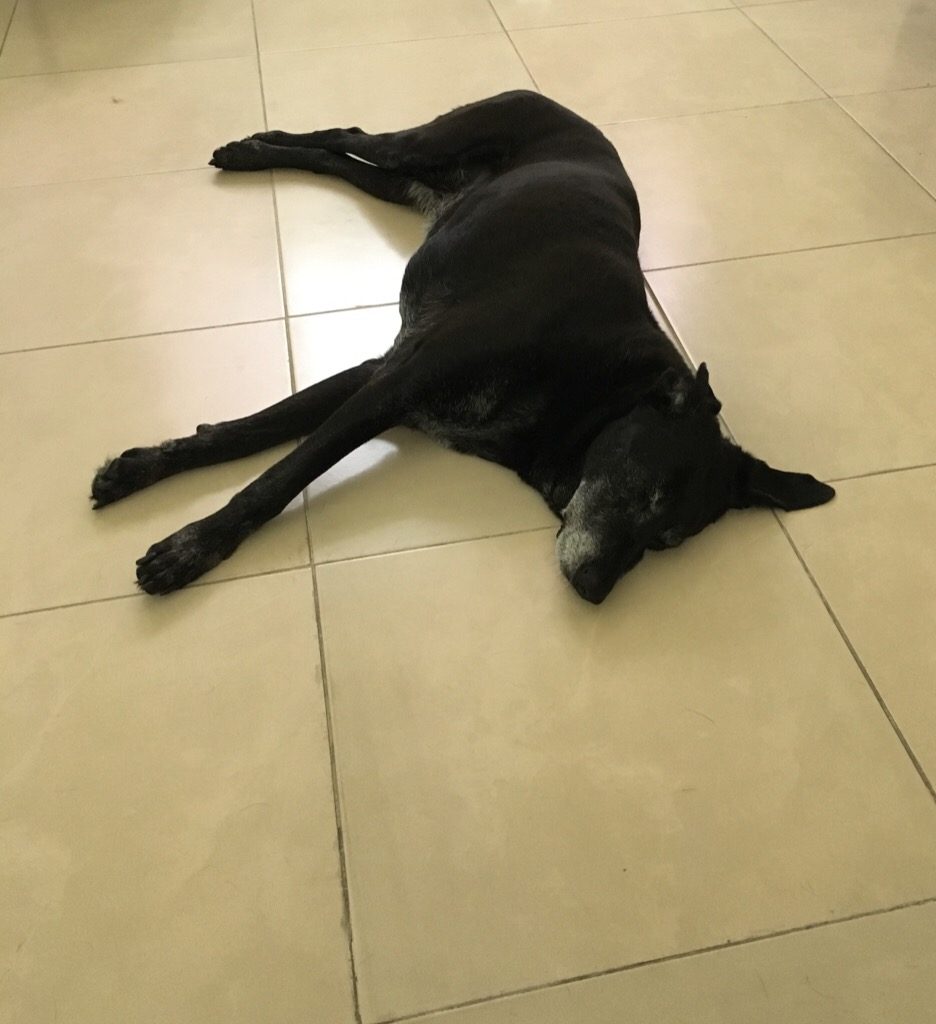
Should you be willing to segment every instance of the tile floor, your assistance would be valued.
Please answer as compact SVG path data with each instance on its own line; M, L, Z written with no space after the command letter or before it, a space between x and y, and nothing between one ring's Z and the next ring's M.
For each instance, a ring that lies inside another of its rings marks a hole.
M14 1024L269 1024L431 1021L435 1024L929 1024L936 992L936 421L930 383L936 378L936 0L198 0L0 0L0 567L0 1020ZM554 567L551 515L511 474L396 430L347 458L202 584L162 601L133 593L132 560L153 540L220 503L278 453L172 480L95 516L84 499L92 470L105 454L249 411L384 347L394 334L399 273L422 233L419 218L331 182L290 173L225 177L204 166L213 146L264 126L401 128L468 100L513 87L538 87L601 123L630 168L644 202L647 284L692 360L708 359L730 430L763 457L838 480L839 499L812 513L736 513L679 550L649 557L599 609L577 601Z

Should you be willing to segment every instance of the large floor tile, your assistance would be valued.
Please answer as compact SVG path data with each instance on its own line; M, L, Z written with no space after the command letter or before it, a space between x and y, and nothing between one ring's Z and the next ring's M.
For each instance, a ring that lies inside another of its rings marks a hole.
M256 0L255 4L259 45L262 51L282 51L412 40L421 38L448 37L498 31L500 26L488 0L385 0L367 5L365 17L360 6L346 3L341 0Z
M936 2L931 0L827 0L805 0L799 3L771 4L752 8L747 13L808 74L831 94L870 92L934 84L936 63Z
M650 283L695 362L707 361L725 418L739 442L770 462L832 478L936 461L936 422L931 395L920 380L936 378L936 349L933 344L933 324L936 314L932 275L936 264L936 235L712 264L649 274Z
M229 57L249 56L255 52L250 0L200 0L196 3L179 4L170 0L116 0L81 2L74 0L19 0L0 60L0 76Z
M865 128L919 181L936 196L936 87L845 97L838 102Z
M650 117L686 114L820 97L822 92L760 33L738 10L729 10L518 31L511 35L542 91L598 124ZM667 53L665 70L661 70L660 52Z
M936 230L936 204L852 119L829 100L611 126L607 129L636 185L643 212L642 263L648 269Z
M484 460L451 452L416 432L400 427L362 446L308 488L310 525L314 558L322 562L516 531L553 524L554 518L541 498L509 471ZM290 323L297 388L305 386L387 350L399 328L399 317L395 306L295 319Z
M493 0L493 4L507 29L529 28L603 21L628 18L647 17L686 12L725 8L731 6L727 0L531 0Z
M205 167L215 145L255 131L262 120L259 76L255 59L245 58L0 79L0 186L71 180L200 167Z
M848 1024L893 1021L921 1024L929 1019L936 997L936 906L929 904L680 960L545 990L425 1018L425 1024L567 1024L571 1021L605 1024L731 1024Z
M508 39L502 33L450 38L264 55L262 60L266 102L270 127L294 131L358 125L368 131L398 130L426 122L456 106L508 90L532 87L532 82Z
M0 237L15 260L8 260L0 277L0 308L4 313L0 349L11 350L268 318L283 315L271 188L268 175L248 176L225 175L205 170L0 190Z
M0 720L3 732L0 808L0 883L4 893L0 927L0 1016L5 1021L89 1024L180 1022L309 1022L348 1024L353 1020L324 708L322 704L311 580L306 571L188 591L171 604L138 598L10 618L0 622Z
M844 482L827 516L786 517L787 526L907 739L932 780L936 782L936 641L932 630L936 608L936 540L932 526L936 519L936 469L929 468Z
M276 171L275 180L288 309L291 315L397 302L406 263L425 237L425 221L414 211L378 200L339 180L296 171Z
M0 560L4 567L4 585L0 592L0 613L133 593L135 560L155 541L218 507L276 457L269 454L175 477L101 511L92 512L88 498L93 472L106 458L128 448L191 433L196 425L247 414L289 394L289 372L282 324L270 323L0 356L4 398L0 406L0 470L7 497L0 508ZM213 572L215 579L299 565L308 562L308 545L298 501L289 511L266 527Z
M598 609L577 598L555 569L552 530L320 566L318 578L346 841L357 969L365 1021L377 1020L933 895L936 884L936 808L778 527L767 512L736 513L679 550L648 558Z

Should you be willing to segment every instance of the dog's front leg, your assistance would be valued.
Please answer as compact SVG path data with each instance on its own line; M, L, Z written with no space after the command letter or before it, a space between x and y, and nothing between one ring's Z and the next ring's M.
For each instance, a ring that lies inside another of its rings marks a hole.
M350 452L377 434L398 424L401 418L391 378L385 377L365 385L292 452L235 495L226 506L205 518L192 523L152 546L137 563L137 582L141 589L150 594L167 594L188 584L230 556L243 540L284 508L303 488Z

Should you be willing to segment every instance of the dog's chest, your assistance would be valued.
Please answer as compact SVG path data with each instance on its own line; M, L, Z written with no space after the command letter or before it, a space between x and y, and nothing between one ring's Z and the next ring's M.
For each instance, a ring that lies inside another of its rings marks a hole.
M486 382L472 386L456 394L438 394L412 408L407 418L407 424L447 447L497 461L509 462L518 440L534 428L541 411L534 400L521 398L508 394L506 386L498 382Z
M460 191L441 192L415 181L409 184L408 189L409 196L415 208L424 216L432 222L436 221L445 211L458 202L462 195Z

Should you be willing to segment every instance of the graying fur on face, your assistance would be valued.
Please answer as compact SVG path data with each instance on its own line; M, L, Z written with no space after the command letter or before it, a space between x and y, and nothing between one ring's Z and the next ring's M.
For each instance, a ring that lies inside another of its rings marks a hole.
M595 501L607 488L607 483L600 479L587 480L583 479L562 513L563 526L557 541L557 552L561 570L567 579L571 579L579 568L598 554L599 548L599 539L594 528L595 520L591 514Z

